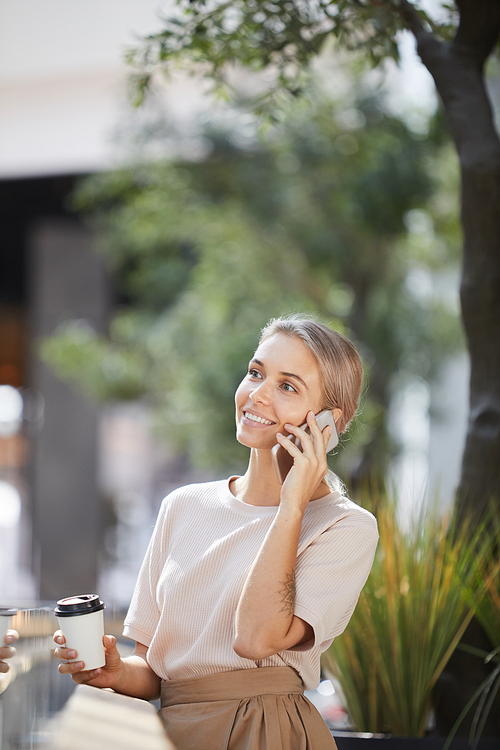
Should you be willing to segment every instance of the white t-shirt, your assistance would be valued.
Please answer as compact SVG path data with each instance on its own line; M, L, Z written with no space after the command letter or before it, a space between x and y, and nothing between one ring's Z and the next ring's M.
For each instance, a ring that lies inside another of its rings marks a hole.
M148 647L147 660L154 672L163 679L181 679L228 671L266 666L291 666L301 675L306 690L316 688L320 678L320 655L346 627L371 569L378 538L376 519L370 513L336 492L310 502L305 510L297 556L295 614L310 624L314 631L315 640L257 661L242 658L233 651L235 613L247 575L278 510L277 506L253 506L238 500L229 490L229 479L179 488L165 498L141 569L124 626L124 634Z

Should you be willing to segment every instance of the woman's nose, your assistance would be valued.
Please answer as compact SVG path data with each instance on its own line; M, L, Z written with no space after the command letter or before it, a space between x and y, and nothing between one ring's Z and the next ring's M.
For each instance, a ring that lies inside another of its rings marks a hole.
M269 385L264 381L253 390L251 394L251 400L255 403L269 403L270 392Z

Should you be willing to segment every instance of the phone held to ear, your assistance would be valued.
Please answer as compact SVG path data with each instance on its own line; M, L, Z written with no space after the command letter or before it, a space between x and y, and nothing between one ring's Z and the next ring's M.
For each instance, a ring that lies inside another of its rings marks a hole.
M271 454L277 477L281 485L285 479L293 464L293 458L280 444L276 444L272 449ZM321 431L329 424L333 429L326 448L326 454L335 448L339 441L334 420L333 415L331 410L324 410L316 415L316 420ZM290 436L290 439L302 450L301 442L296 436ZM307 422L300 426L307 434L311 434Z

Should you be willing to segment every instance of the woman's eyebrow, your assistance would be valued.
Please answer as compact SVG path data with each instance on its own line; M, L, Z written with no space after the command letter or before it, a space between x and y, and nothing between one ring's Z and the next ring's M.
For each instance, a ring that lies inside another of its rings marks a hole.
M300 382L307 390L309 388L308 387L304 380L299 376L295 374L286 372L281 372L281 375L286 376L284 377L294 378Z

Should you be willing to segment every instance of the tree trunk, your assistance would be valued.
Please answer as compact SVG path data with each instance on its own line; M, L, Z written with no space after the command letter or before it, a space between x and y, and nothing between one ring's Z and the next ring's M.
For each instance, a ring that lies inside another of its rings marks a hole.
M469 423L457 501L459 513L462 520L471 512L477 520L483 515L490 501L500 499L500 143L485 85L484 64L498 42L500 31L500 2L496 0L461 0L457 3L461 16L458 31L452 43L441 43L425 30L410 12L409 24L417 40L417 50L423 62L432 75L443 104L460 163L462 184L461 211L464 238L461 292L462 316L469 349L471 366Z
M455 0L460 12L460 24L454 40L449 43L441 43L423 28L411 7L403 0L402 11L417 40L417 50L423 62L433 77L444 107L451 135L456 147L461 169L461 214L464 240L461 291L462 318L468 344L471 365L469 422L457 500L459 519L474 524L484 517L490 502L500 502L500 143L485 85L484 64L498 42L500 31L500 2L496 0ZM490 670L476 657L455 651L443 674L440 704L436 705L437 725L441 732L448 732L467 700ZM484 731L486 735L500 733L500 713L497 700ZM468 640L473 645L485 648L477 624L469 629ZM468 733L474 712L470 712L459 733Z

